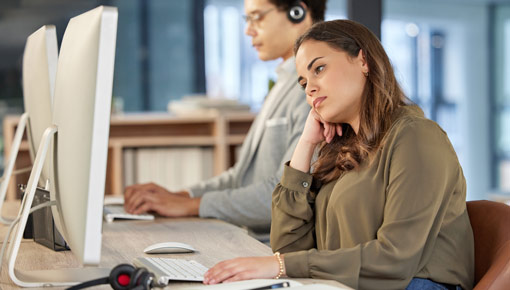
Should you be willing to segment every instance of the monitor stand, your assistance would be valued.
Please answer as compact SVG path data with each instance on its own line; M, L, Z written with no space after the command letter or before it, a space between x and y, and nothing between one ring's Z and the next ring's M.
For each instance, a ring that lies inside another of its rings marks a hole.
M2 210L6 194L10 179L12 175L14 166L19 150L19 149L26 126L28 118L28 113L23 113L18 124L11 148L10 156L6 165L4 173L2 177L3 179L0 186L0 223L7 225L11 224L13 220L2 216Z
M47 153L50 142L57 132L57 126L51 126L45 130L39 147L36 156L18 216L20 220L15 232L10 242L8 252L8 268L9 276L16 285L23 287L42 287L69 286L77 284L82 282L109 276L110 269L93 267L88 268L64 269L26 271L15 269L15 264L21 243L21 239L23 234L34 197L38 182Z

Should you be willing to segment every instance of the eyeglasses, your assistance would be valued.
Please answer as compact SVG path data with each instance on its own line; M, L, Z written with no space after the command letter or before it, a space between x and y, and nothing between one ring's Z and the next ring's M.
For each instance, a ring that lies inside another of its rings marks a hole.
M270 9L260 12L254 12L247 15L243 15L243 17L246 23L249 24L253 24L257 23L263 19L266 15L267 14L275 9L276 8L270 8Z

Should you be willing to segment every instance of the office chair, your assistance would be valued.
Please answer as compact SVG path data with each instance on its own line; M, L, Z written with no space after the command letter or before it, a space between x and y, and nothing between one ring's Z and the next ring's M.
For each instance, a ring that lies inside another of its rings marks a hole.
M510 285L510 206L498 202L483 200L467 201L467 209L474 235L475 257L475 282L474 290L490 290L509 289Z

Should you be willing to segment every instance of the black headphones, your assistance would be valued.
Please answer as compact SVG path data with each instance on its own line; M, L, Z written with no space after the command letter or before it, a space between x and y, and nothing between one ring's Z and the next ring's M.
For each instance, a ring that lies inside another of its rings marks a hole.
M165 287L165 285L160 285L154 280L155 278L154 274L150 272L145 268L136 268L129 264L120 264L113 268L110 273L109 277L105 277L89 281L67 288L67 290L76 290L94 286L104 284L110 284L114 290L149 290L155 287Z
M289 20L293 23L298 23L302 22L305 19L306 15L306 10L302 4L302 1L295 1L289 8L287 12L287 16Z

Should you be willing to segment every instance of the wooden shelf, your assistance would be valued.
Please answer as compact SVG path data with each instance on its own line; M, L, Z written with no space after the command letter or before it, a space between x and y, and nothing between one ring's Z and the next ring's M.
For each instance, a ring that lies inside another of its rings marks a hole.
M184 116L177 116L166 113L153 113L112 115L110 123L110 132L106 183L105 194L122 195L123 191L123 149L128 148L164 147L181 146L209 146L214 148L214 173L219 174L234 164L232 147L242 144L255 115L249 112L230 112L208 111ZM4 136L4 153L6 160L9 155L19 116L10 115L5 117L3 122ZM21 174L10 179L7 195L7 200L13 200L19 198L16 193L16 184L27 184L29 174ZM18 169L31 165L27 141L22 141L15 167Z
M160 137L151 137L147 138L133 137L120 137L111 138L109 143L111 147L118 145L125 147L144 147L167 146L215 146L215 137L199 136L172 136L168 137L162 136Z
M231 135L226 138L228 138L227 141L230 145L241 145L243 142L245 138L245 135L239 134L235 134L237 135Z

